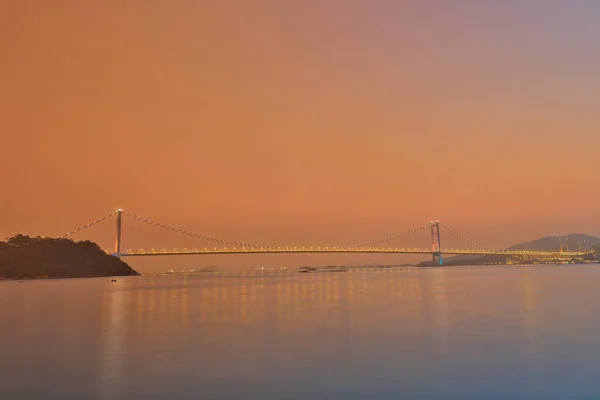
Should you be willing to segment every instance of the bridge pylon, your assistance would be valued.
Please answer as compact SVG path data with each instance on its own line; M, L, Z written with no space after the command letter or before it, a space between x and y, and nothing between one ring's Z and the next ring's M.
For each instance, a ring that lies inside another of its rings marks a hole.
M118 258L122 257L121 256L121 243L122 221L122 209L117 209L116 212L116 235L115 242L114 255Z
M559 237L560 243L560 253L570 252L569 251L568 241L567 243L562 242L564 241L562 240L568 240L568 238Z
M440 227L440 221L431 221L430 224L431 229L432 247L432 251L433 265L443 265L443 259L441 250Z

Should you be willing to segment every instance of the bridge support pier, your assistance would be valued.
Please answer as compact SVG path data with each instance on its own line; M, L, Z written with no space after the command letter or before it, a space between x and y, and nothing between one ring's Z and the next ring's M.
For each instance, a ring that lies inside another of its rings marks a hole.
M122 257L121 256L121 243L122 221L122 209L118 209L117 211L116 209L116 233L115 244L114 255L118 258Z
M430 225L431 227L432 249L432 257L433 265L443 265L443 258L441 250L440 227L440 221L431 221Z

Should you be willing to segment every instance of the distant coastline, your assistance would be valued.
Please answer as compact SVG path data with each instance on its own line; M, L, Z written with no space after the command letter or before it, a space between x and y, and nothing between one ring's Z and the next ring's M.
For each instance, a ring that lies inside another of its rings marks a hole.
M486 255L482 256L472 255L461 255L444 257L443 264L445 266L499 265L508 265L553 264L566 264L597 262L600 260L600 238L584 234L575 233L562 236L548 236L535 240L529 242L516 244L505 250L512 251L529 250L533 251L552 252L560 253L563 248L566 251L579 251L587 254L583 256L573 257L569 260L562 257L554 259L549 259L530 257L525 257L519 258L514 256L498 255ZM432 262L426 261L419 264L419 266L431 266Z
M135 276L140 274L120 259L106 253L96 244L90 241L75 242L71 239L32 237L24 235L17 235L0 243L0 280L54 279L103 277L118 276Z

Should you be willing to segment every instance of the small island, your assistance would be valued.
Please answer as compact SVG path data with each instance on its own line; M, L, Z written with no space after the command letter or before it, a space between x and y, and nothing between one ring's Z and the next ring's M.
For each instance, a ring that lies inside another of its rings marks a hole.
M31 237L24 235L17 235L0 242L0 280L19 279L60 278L104 277L115 276L133 276L139 274L123 261L116 257L105 253L96 243L89 241L76 242L70 239L62 238L53 238Z

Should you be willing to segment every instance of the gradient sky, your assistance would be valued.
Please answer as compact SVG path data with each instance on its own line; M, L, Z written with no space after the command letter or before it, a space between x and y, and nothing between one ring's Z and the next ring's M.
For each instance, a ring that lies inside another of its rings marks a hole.
M118 207L203 233L254 242L348 244L401 232L436 218L492 248L542 236L581 232L600 235L598 168L600 141L600 2L593 0L464 1L306 0L302 1L188 0L148 1L10 0L0 3L0 113L2 124L0 236L18 233L60 235Z

